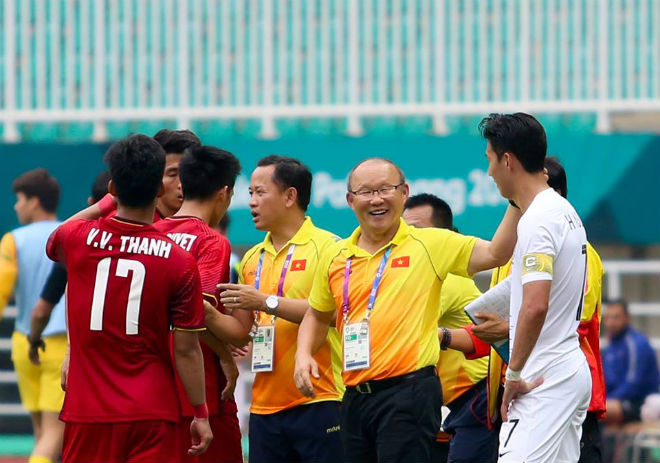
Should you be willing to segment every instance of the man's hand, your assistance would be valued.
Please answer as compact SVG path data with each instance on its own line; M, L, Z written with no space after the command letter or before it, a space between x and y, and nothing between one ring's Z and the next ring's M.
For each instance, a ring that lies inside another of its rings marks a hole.
M480 339L490 344L509 338L509 323L494 313L478 313L474 315L480 319L485 320L483 323L473 326L472 333Z
M232 356L229 360L221 359L220 362L221 367L227 382L221 394L221 400L228 400L232 398L234 393L239 375L239 370Z
M543 378L539 378L529 383L522 380L514 381L507 380L505 385L501 409L502 421L508 421L508 412L510 404L518 397L529 392L539 386L544 382Z
M45 343L41 338L38 342L34 342L28 338L30 345L28 351L28 355L31 362L35 365L40 365L39 350L45 351Z
M65 356L66 357L64 357L61 369L61 389L66 392L67 386L68 375L69 367L69 352L68 348Z
M213 436L208 419L193 418L190 429L192 445L188 450L188 455L194 456L199 455L205 452L213 439Z
M242 359L248 356L250 352L251 348L251 344L248 344L247 346L241 347L230 345L230 349L232 354L232 357L240 359Z
M220 301L227 310L248 310L252 311L265 309L265 302L267 295L260 292L250 285L225 283L217 285L217 288L222 291L220 294Z
M295 361L294 379L296 386L301 393L307 397L316 397L311 379L310 374L315 378L319 379L318 367L317 363L312 356L300 355L296 354Z

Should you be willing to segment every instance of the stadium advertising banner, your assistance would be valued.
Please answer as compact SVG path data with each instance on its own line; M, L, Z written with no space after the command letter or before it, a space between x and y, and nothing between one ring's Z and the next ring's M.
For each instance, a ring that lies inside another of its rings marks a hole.
M432 193L446 200L455 214L455 224L461 232L491 238L507 204L488 175L484 140L477 136L434 137L430 136L369 137L358 138L338 137L282 139L276 140L214 139L213 134L201 135L202 141L233 151L241 161L244 170L237 182L231 210L230 240L236 245L250 245L263 239L263 233L254 229L249 208L249 176L260 158L271 153L297 157L309 166L315 176L309 214L317 224L345 238L358 224L345 199L347 174L356 162L368 156L384 156L401 165L411 188L411 194ZM660 195L660 185L656 178L660 172L660 137L648 135L570 136L549 136L549 154L558 156L567 171L569 200L573 203L584 221L591 241L623 242L630 244L652 244L660 242L660 208L645 206ZM106 146L94 145L0 145L0 151L5 157L5 168L1 174L4 187L0 212L3 233L17 225L12 207L15 198L11 190L11 181L22 172L37 167L47 167L58 179L63 187L59 217L66 217L85 205L94 176L103 169L102 156Z

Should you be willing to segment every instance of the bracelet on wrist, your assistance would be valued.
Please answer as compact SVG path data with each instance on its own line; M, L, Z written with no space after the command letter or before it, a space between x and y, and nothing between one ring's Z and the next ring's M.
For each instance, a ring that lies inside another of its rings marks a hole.
M208 407L205 401L204 403L197 405L194 406L194 417L197 419L208 419L209 415Z
M450 330L445 327L441 327L442 335L441 344L440 342L440 347L443 351L448 349L451 343L451 334Z
M505 376L506 381L520 381L521 379L521 370L516 371L509 368L507 368Z

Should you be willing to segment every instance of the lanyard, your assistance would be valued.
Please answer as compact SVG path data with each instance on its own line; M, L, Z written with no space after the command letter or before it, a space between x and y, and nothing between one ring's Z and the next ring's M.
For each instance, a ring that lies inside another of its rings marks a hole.
M283 288L285 280L288 270L296 245L292 243L289 247L283 267L281 273L278 285L277 296L280 297L283 295ZM256 271L255 279L254 283L255 289L259 290L265 251L263 250L261 251ZM273 316L273 321L275 318Z
M369 297L365 319L368 321L372 310L374 306L384 270L392 248L390 245L386 250L382 258L375 277ZM352 258L350 257L346 259L343 287L343 299L342 310L344 323L346 323L348 319L349 305L349 282L352 264Z

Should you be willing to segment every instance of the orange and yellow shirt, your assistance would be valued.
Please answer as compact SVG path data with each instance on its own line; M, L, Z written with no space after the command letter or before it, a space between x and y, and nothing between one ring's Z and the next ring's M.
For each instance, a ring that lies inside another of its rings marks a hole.
M271 414L303 404L325 401L341 401L344 390L341 374L340 339L336 328L330 328L328 336L322 347L314 356L319 368L320 379L312 378L316 395L313 399L303 396L296 387L294 381L294 358L296 350L299 325L280 318L275 318L275 327L273 371L257 373L253 382L251 412L257 414ZM295 246L284 281L282 297L294 299L307 299L319 261L319 256L323 250L338 241L337 237L331 233L314 226L311 220L308 216L298 231L278 252L273 247L270 234L267 234L263 242L250 249L243 258L239 266L239 283L254 285L260 255L264 255L259 286L262 293L276 295L283 267L290 247ZM272 316L259 312L258 322L260 326L272 324Z
M457 398L487 376L488 370L488 357L471 360L466 359L462 352L451 349L440 352L437 368L443 391L443 403L448 404ZM443 283L440 299L440 317L437 325L452 329L456 329L469 325L471 321L464 311L465 306L480 296L481 293L472 279L449 274Z
M342 303L346 260L352 258L348 289L349 308L348 323L357 323L365 318L369 296L378 268L387 249L391 247L391 253L385 267L370 319L370 368L343 372L344 382L351 387L369 380L376 380L403 375L437 364L440 352L437 331L440 309L441 290L448 273L466 276L469 262L476 239L447 230L428 228L420 229L409 226L401 219L398 230L391 241L373 254L357 246L360 230L359 226L350 237L327 248L323 253L309 298L311 307L322 312L336 311L336 324L339 331L343 329Z

